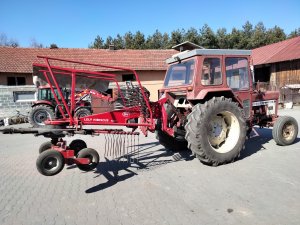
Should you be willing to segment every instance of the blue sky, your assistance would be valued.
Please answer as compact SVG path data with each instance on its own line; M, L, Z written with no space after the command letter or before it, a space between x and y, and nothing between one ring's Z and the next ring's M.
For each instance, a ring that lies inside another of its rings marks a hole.
M134 33L139 30L146 35L153 34L157 28L159 31L169 33L174 30L180 28L187 29L191 27L200 28L206 23L215 31L219 28L224 27L230 32L233 27L240 28L248 20L254 25L261 20L268 29L278 24L287 34L296 28L300 27L300 0L287 0L283 1L275 0L271 1L255 0L249 1L235 0L229 1L213 0L200 1L188 0L184 1L174 0L154 0L150 1L124 0L97 1L87 0L50 0L52 1L34 0L19 1L15 0L0 0L0 33L6 34L8 38L16 39L22 47L28 47L33 39L45 46L55 43L60 47L81 48L85 48L99 35L104 39L109 35L115 37L118 33L122 35L129 30Z

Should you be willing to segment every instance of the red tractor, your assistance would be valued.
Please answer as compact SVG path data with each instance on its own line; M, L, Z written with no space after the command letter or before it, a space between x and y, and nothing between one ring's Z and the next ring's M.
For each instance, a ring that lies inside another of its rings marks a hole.
M250 69L251 59L251 51L245 50L196 49L180 53L167 60L168 67L163 86L159 93L159 100L155 102L149 102L149 96L143 87L136 72L132 69L98 64L86 63L69 60L46 57L38 57L44 59L45 64L34 64L34 71L49 84L58 110L61 117L44 121L47 126L56 126L56 129L5 129L3 133L32 133L51 138L51 142L41 146L36 165L41 174L49 176L59 173L63 168L65 164L76 164L79 169L86 171L96 168L99 161L99 156L96 150L88 148L85 142L76 138L69 146L63 138L67 136L80 135L107 135L104 147L105 151L104 155L109 154L114 156L119 155L130 157L138 154L134 149L132 154L128 154L128 150L137 146L130 136L138 137L139 133L135 131L139 127L143 134L147 136L148 131L155 132L159 142L167 148L175 150L181 150L190 149L199 160L207 165L216 166L232 162L237 158L244 147L246 137L250 135L253 126L266 127L273 127L273 138L278 145L288 145L294 142L298 133L298 125L295 119L288 116L278 117L278 103L279 93L275 91L261 91L258 84L254 87L253 76ZM104 107L94 108L101 103L96 101L92 105L92 114L76 117L77 105L76 88L83 86L91 86L100 93L107 90L113 82L118 97L118 107L108 107L113 101L109 98L101 99L108 104ZM120 73L110 72L118 70L127 71L135 76L136 84L126 83L126 89L119 87ZM118 129L107 129L107 126L124 126L131 127L133 131L126 131ZM70 88L70 95L67 99L59 85L65 85ZM53 65L56 61L66 63L77 64L66 68ZM104 68L105 73L87 69L91 67ZM97 129L89 128L85 125L97 126ZM105 130L98 128L99 125L105 126Z
M206 164L216 166L234 161L239 155L244 146L246 136L250 134L253 126L266 127L273 127L273 138L278 145L288 145L293 143L298 133L298 125L294 118L286 116L277 117L279 92L273 91L260 91L258 84L254 89L253 78L250 67L251 59L250 60L251 51L244 50L196 49L191 51L178 54L167 60L169 64L163 87L160 91L161 96L159 102L162 107L162 118L158 118L156 130L158 141L167 148L180 150L188 147L200 161Z
M58 110L56 101L49 85L45 85L47 86L42 86L38 87L37 92L37 101L33 102L31 110L29 114L29 120L30 124L34 127L42 127L45 125L44 121L49 120L53 120L61 117L60 112ZM88 93L82 91L77 93L76 100L77 98L76 105L77 107L75 111L75 117L82 116L91 115L91 106L90 102L87 98ZM69 98L70 92L67 88L62 89L63 96L67 101ZM55 87L54 90L55 94L58 95L58 91Z

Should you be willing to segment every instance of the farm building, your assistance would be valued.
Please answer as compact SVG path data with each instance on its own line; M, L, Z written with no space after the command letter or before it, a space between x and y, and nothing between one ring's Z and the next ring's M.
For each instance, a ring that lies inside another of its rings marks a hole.
M295 103L300 103L300 96L299 92L300 88L300 37L296 37L291 39L258 48L254 49L252 53L253 62L255 70L255 80L261 82L268 83L268 89L273 90L279 90L281 94L279 99L283 102L292 101Z

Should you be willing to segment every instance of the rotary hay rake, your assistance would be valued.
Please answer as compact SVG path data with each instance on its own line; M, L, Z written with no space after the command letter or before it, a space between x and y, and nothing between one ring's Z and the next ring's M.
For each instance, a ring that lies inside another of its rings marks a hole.
M4 133L16 133L41 135L52 140L42 144L39 150L40 154L36 162L37 168L40 173L46 176L56 175L63 169L65 164L69 165L76 164L78 168L84 171L88 171L96 168L100 158L97 151L87 147L86 143L82 140L78 139L74 140L68 145L64 137L78 134L95 136L100 135L104 135L104 157L119 161L126 161L130 163L137 163L139 156L139 137L140 133L136 131L138 127L146 137L148 130L153 132L155 128L154 116L157 114L158 110L154 110L158 105L149 101L149 92L141 84L136 71L127 68L117 67L46 57L38 56L38 58L44 60L44 64L38 63L33 64L34 72L34 80L43 85L48 85L55 100L56 106L55 110L58 117L54 119L49 119L45 121L45 127L41 128L6 128L1 131ZM76 117L78 109L84 111L86 107L76 108L76 96L83 91L87 94L87 98L90 102L91 115L80 117ZM130 81L126 81L124 86L119 84L120 74L112 72L120 70L132 73L135 77L135 85ZM125 131L122 129L116 129L86 128L86 126L126 126L132 129L132 131ZM70 89L70 96L66 99L62 89L65 88ZM89 69L99 70L99 67L106 72L98 72L92 71ZM112 86L112 90L109 95L105 92Z

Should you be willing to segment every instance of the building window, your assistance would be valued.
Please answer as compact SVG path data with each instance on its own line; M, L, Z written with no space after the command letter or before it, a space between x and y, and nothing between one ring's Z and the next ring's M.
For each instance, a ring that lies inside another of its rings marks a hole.
M122 81L136 81L134 74L123 74L122 77Z
M14 101L17 102L31 102L36 100L35 93L34 91L15 91L14 93L13 91Z
M10 86L26 85L26 81L25 77L7 77L7 85Z

